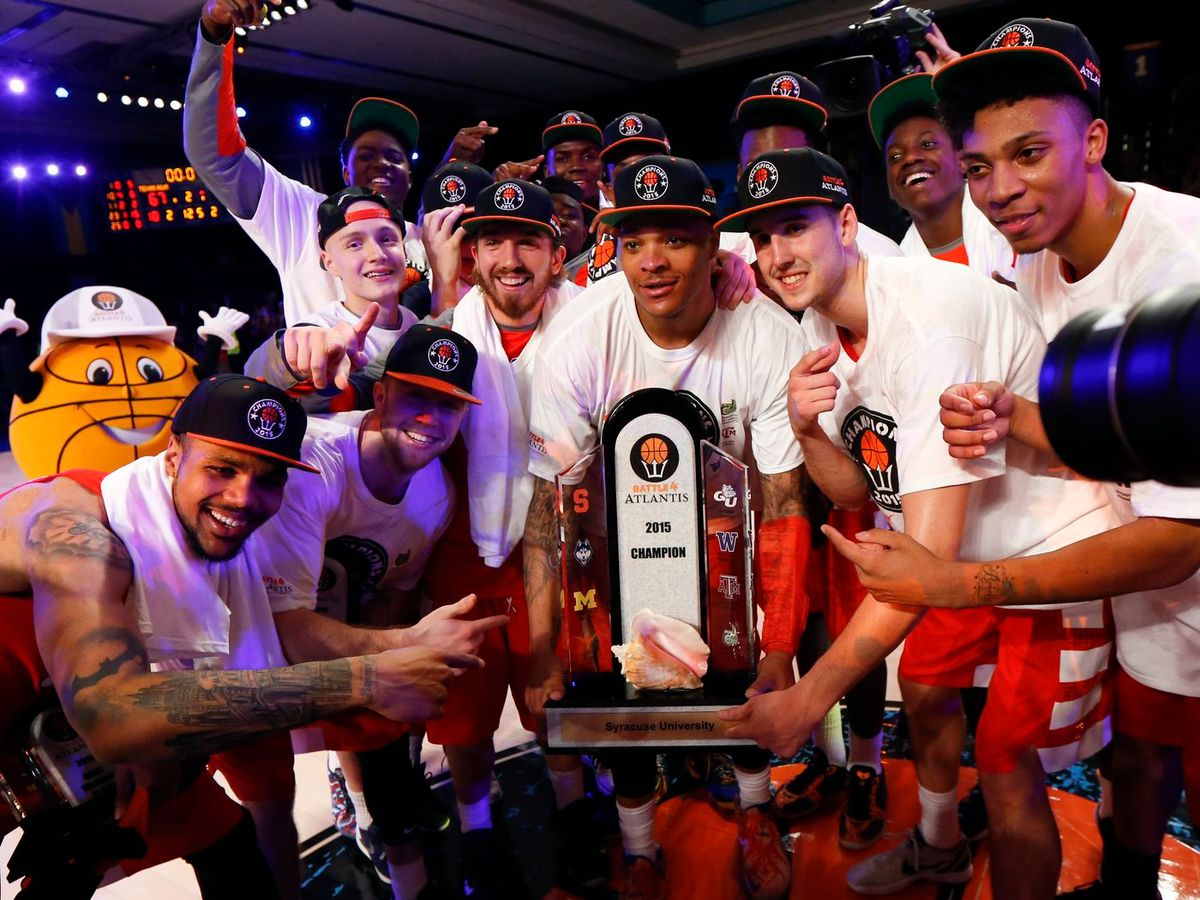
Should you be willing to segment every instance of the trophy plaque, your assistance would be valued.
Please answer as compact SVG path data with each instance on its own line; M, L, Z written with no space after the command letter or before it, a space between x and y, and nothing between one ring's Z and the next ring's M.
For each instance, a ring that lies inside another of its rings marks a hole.
M561 549L562 620L568 654L565 698L546 703L549 749L564 751L632 747L652 749L744 746L754 742L725 737L726 724L716 712L745 702L745 690L753 682L758 654L752 577L753 539L747 466L718 448L714 416L695 395L661 388L634 392L617 404L604 424L599 447L558 474L556 482Z

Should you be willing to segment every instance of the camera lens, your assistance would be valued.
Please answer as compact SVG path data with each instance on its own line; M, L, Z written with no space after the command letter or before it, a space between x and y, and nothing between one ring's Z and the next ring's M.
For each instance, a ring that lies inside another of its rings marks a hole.
M1200 389L1200 284L1160 291L1136 307L1121 306L1087 311L1069 322L1049 345L1041 372L1039 389L1041 418L1051 444L1062 460L1078 473L1098 480L1124 482L1151 479L1178 486L1200 487Z

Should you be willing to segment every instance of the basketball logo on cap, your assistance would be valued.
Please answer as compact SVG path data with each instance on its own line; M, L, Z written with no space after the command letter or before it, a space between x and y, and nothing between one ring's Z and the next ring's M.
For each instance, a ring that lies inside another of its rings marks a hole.
M250 429L256 436L268 440L273 440L282 436L286 428L287 417L284 408L278 401L268 398L257 400L250 408L247 415L247 422Z
M623 136L628 137L634 136L642 132L644 127L642 120L638 116L630 115L622 119L619 125L619 131Z
M747 188L751 197L756 200L761 199L769 194L774 190L778 183L779 174L777 169L770 161L761 161L753 166L747 176Z
M1013 23L1002 30L992 42L992 48L1008 48L1028 46L1035 44L1035 37L1032 31L1028 26L1018 23Z
M771 86L771 94L779 96L784 96L796 98L800 98L800 85L799 76L792 73L784 73L775 79Z
M651 201L659 199L665 194L668 187L668 178L666 172L660 167L656 165L648 165L638 170L634 178L634 187L636 195L642 200Z
M577 124L581 124L582 120L579 114L574 112L568 112L563 114L560 120L560 124L568 125Z
M448 373L456 369L460 361L460 353L458 347L453 341L443 338L434 342L430 347L427 354L428 360L431 366L441 372Z
M500 186L496 191L495 198L497 208L504 211L514 211L522 206L524 199L524 194L520 186L511 181Z
M94 294L91 299L91 304L101 311L111 312L120 309L123 304L123 300L117 293L110 291L101 291Z
M445 201L452 204L456 204L462 201L465 196L466 187L464 182L457 175L451 175L444 178L439 185L439 190L442 197Z

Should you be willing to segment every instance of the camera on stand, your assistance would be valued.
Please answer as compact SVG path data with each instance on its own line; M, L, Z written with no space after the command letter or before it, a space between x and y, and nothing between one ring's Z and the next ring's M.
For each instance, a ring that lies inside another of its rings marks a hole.
M849 26L848 33L838 38L842 45L857 53L816 66L809 75L821 89L831 118L842 118L865 113L870 100L884 86L899 77L921 70L921 66L915 55L916 51L927 48L926 36L933 24L933 11L906 6L898 0L885 0L870 8L867 20Z

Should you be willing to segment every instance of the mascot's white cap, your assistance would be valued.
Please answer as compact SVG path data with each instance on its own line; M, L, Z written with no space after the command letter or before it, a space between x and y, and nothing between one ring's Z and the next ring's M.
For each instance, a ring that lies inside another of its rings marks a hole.
M146 336L173 343L176 328L167 324L161 312L152 301L128 289L114 286L89 286L75 290L56 301L47 314L43 322L41 335L41 351L43 355L55 345L71 340L123 336Z

